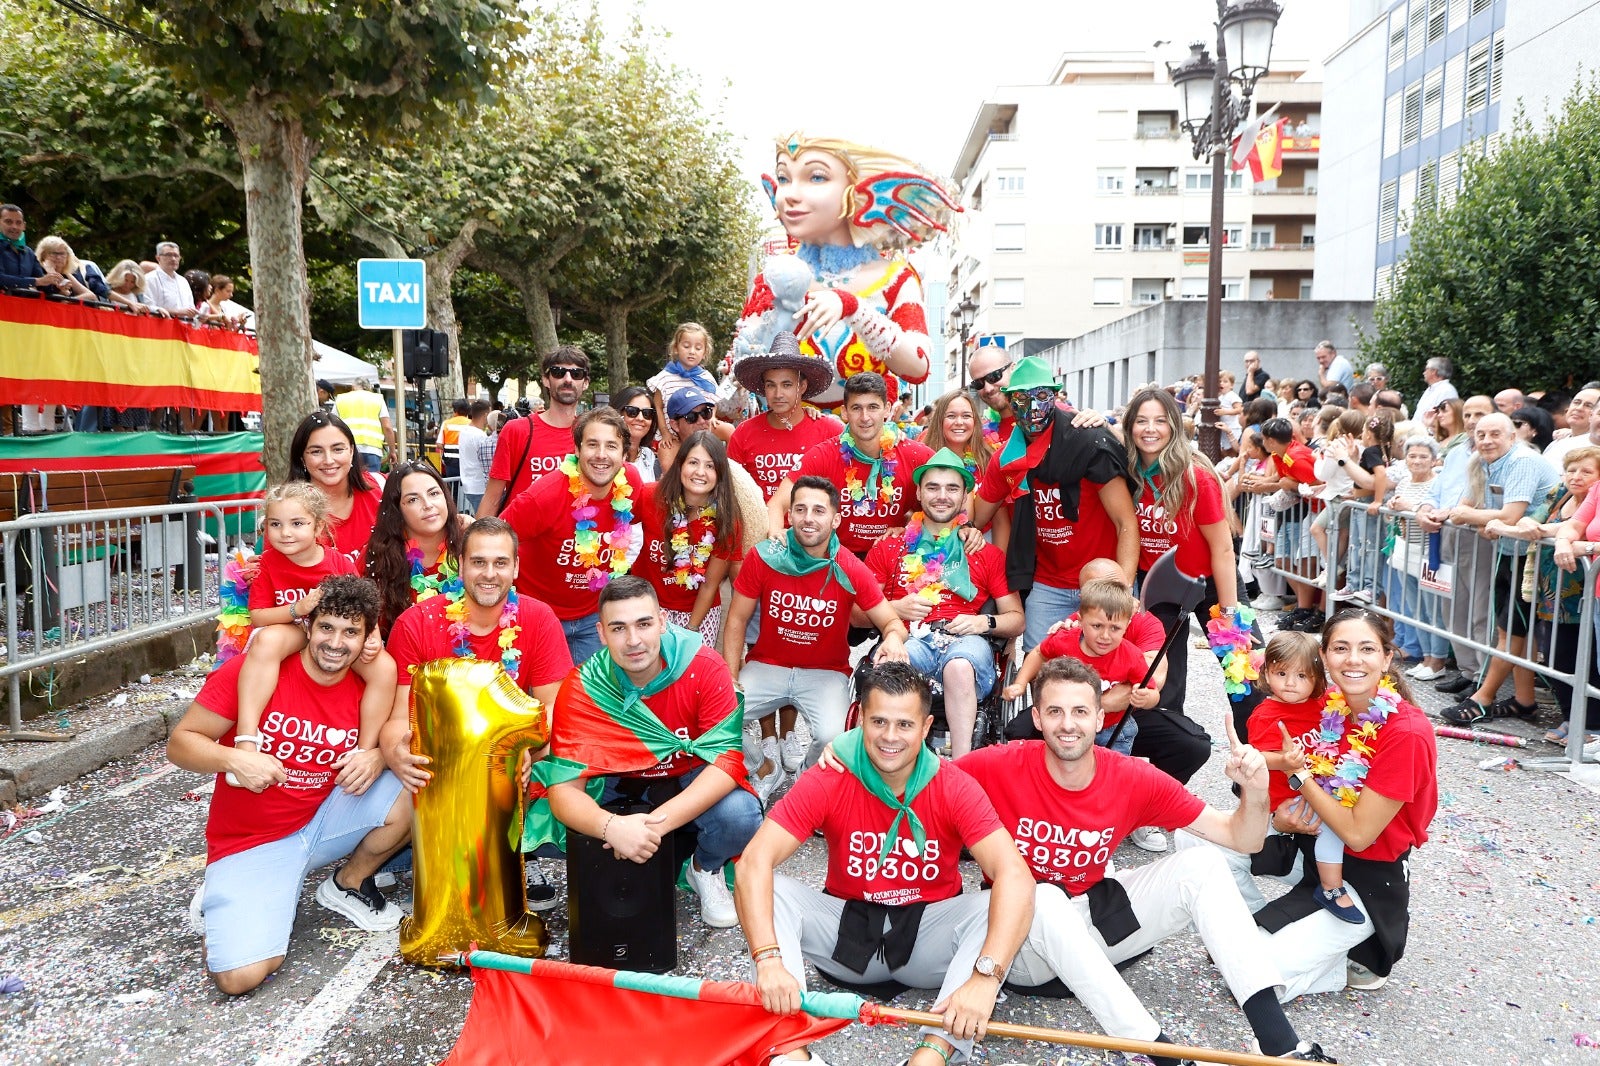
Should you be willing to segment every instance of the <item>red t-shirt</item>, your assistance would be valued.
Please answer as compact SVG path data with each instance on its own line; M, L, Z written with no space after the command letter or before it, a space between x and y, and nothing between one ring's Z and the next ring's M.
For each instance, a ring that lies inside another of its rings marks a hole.
M758 547L749 550L733 586L736 593L756 600L755 614L760 620L760 632L747 660L785 668L828 669L849 674L849 619L853 603L868 612L884 600L883 591L866 565L842 548L836 557L855 591L853 596L825 569L798 578L775 571L761 556Z
M1248 743L1262 752L1281 753L1283 749L1282 735L1278 727L1281 721L1307 750L1320 733L1320 725L1325 699L1319 696L1296 704L1289 704L1270 697L1262 701L1251 713L1248 723ZM1287 800L1300 794L1289 787L1286 773L1272 770L1269 775L1269 804L1273 810Z
M1087 789L1066 791L1049 775L1046 760L1050 758L1043 741L1023 741L981 748L955 762L982 787L1038 881L1055 883L1076 897L1104 878L1106 863L1122 840L1137 827L1150 825L1169 830L1190 826L1202 813L1205 803L1170 776L1143 761L1101 747L1093 751L1095 774Z
M311 566L300 566L269 545L261 553L259 571L250 585L248 603L250 611L285 606L298 600L320 584L324 577L357 573L355 564L346 556L331 548L324 548L322 561Z
M513 501L539 477L558 468L562 459L576 451L572 428L551 426L540 414L508 421L500 431L487 477L507 482L507 502ZM513 466L526 448L527 455L520 468L513 471Z
M1104 484L1085 479L1080 482L1079 517L1076 523L1067 521L1061 503L1059 486L1037 482L1037 478L1030 478L1035 510L1036 552L1035 581L1054 588L1079 588L1079 571L1083 563L1095 558L1117 558L1117 531L1100 498ZM991 457L978 484L978 496L991 503L1005 504L1010 498L1011 486L1009 479L1001 473L1000 454L997 450Z
M1142 609L1135 610L1123 639L1133 644L1142 652L1147 653L1159 650L1165 639L1165 630L1160 620L1151 613Z
M1271 456L1274 468L1279 477L1288 477L1301 484L1316 484L1320 481L1315 472L1315 455L1307 446L1297 441L1291 441L1285 454ZM1315 511L1323 508L1323 501L1312 498L1306 501L1310 510Z
M666 610L692 612L700 590L682 585L670 579L673 572L673 553L668 541L669 533L664 517L657 505L657 490L659 483L644 484L635 509L643 523L644 538L640 554L630 572L649 581L656 590L660 604ZM713 546L712 558L736 561L740 559L742 542L736 520L734 535L727 541ZM720 588L714 595L713 606L721 603Z
M500 516L514 527L519 539L519 574L515 584L519 592L543 600L563 622L596 612L599 592L590 588L587 568L579 563L573 544L576 524L568 476L559 471L543 475L514 499ZM633 465L623 467L632 490L635 523L640 519L638 502L643 485ZM608 501L597 503L597 529L604 537L612 527L612 512ZM600 566L608 571L614 548L603 544L600 550Z
M682 676L661 691L643 701L645 706L670 730L680 737L688 739L698 738L718 725L732 713L738 702L727 665L717 653L701 646ZM561 724L572 717L563 713L562 699L581 685L579 673L574 669L564 683L554 711L551 753L554 757L573 758L576 753L573 743L578 739L562 731ZM630 778L653 778L676 777L707 764L688 753L677 753L647 770L621 775Z
M331 686L318 685L307 674L300 654L282 661L277 686L269 699L258 731L264 739L260 751L280 759L288 779L259 793L227 785L218 773L206 829L208 863L285 837L305 827L335 787L333 762L358 746L361 700L365 684L351 671ZM237 655L210 674L195 699L197 704L230 721L238 720L238 676L246 657ZM231 731L218 742L231 748L234 739Z
M744 420L736 427L727 445L729 459L742 465L760 487L765 501L770 502L784 478L794 475L803 457L812 446L827 440L837 441L844 427L837 419L830 416L814 418L802 415L793 429L773 429L765 414Z
M1104 690L1123 682L1137 685L1142 681L1148 670L1143 651L1135 644L1124 637L1112 652L1104 656L1093 656L1086 653L1081 645L1082 629L1069 626L1047 636L1038 648L1045 659L1068 657L1076 658L1093 668L1101 676ZM1108 712L1105 716L1104 726L1111 726L1121 719L1124 712Z
M977 552L966 555L970 577L976 590L975 598L967 601L948 589L925 620L929 622L948 621L960 615L973 614L990 599L998 600L1011 593L1005 579L1005 554L986 542ZM897 600L908 595L909 591L903 580L901 565L906 553L905 538L900 536L882 538L870 550L865 562L889 600Z
M1350 853L1371 861L1394 861L1408 849L1428 841L1427 830L1438 808L1437 752L1434 732L1423 711L1409 702L1402 702L1398 711L1387 720L1377 738L1365 787L1402 804L1401 809L1367 849Z
M879 866L883 840L897 813L871 794L852 774L814 767L801 774L787 794L769 811L769 818L798 840L805 841L820 828L827 844L828 866L824 891L835 898L902 906L954 898L963 890L958 862L961 848L977 844L1002 826L993 807L974 781L952 763L945 762L910 805L925 827L926 851L917 856L909 828L904 829L892 854Z
M912 476L916 468L926 463L934 455L927 446L911 440L902 440L885 456L896 463L893 479L892 501L885 505L876 499L853 502L841 500L841 521L838 531L841 546L859 556L864 556L874 542L890 529L904 527L910 514L918 505ZM822 477L839 487L842 495L845 491L848 475L853 471L864 485L871 467L858 461L845 462L836 436L812 447L801 461L796 477L811 475Z
M378 483L376 487L365 492L354 492L350 516L342 520L330 514L328 520L335 549L359 566L368 541L372 533L382 498L382 481L370 474L368 476Z
M529 596L519 595L517 606L519 631L515 646L522 652L516 682L525 691L562 681L574 666L560 623L547 605ZM449 601L445 596L435 596L407 609L397 619L387 641L387 650L395 660L400 684L408 686L413 670L418 666L438 659L455 657L456 653L445 614ZM498 662L501 658L497 630L485 635L468 634L473 658Z
M1174 519L1166 514L1157 497L1161 478L1143 481L1141 495L1136 502L1140 539L1139 569L1147 571L1164 552L1177 545L1176 563L1180 571L1192 577L1211 577L1214 571L1210 546L1201 532L1201 527L1225 522L1226 518L1220 485L1214 476L1201 468L1191 468L1192 481L1191 490L1185 494L1186 515Z

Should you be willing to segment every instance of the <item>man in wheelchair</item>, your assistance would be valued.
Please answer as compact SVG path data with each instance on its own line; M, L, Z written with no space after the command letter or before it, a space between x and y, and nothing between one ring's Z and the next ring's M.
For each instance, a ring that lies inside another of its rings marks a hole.
M950 732L952 759L971 751L979 704L997 685L996 655L989 638L1012 639L1021 634L1025 620L1020 597L1006 586L1004 553L985 542L975 551L966 550L956 529L975 481L962 459L946 447L913 472L921 510L912 514L903 536L892 533L875 543L865 561L895 612L911 632L904 649L913 668L943 689L945 718Z

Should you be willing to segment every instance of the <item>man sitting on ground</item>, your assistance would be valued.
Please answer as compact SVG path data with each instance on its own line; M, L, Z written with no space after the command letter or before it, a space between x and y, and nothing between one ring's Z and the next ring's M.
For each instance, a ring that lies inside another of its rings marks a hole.
M736 884L740 923L751 948L758 991L767 1010L788 1015L799 1009L807 961L832 978L856 984L894 981L917 988L940 987L934 1010L944 1014L944 1030L926 1029L909 1066L936 1066L970 1056L972 1039L983 1035L1002 981L1031 919L1033 887L1024 862L984 796L961 770L935 756L924 744L931 726L931 694L923 677L907 663L887 663L865 672L860 683L861 727L839 735L833 748L846 773L815 768L803 773L745 849ZM828 872L823 892L775 870L819 829L828 847ZM965 846L994 885L992 892L963 893L958 858ZM818 1055L798 1050L787 1058L822 1063Z
M379 593L372 581L348 575L324 579L321 598L308 617L308 646L282 664L277 685L266 704L255 751L235 747L234 729L238 705L238 676L245 657L236 657L213 672L172 732L166 756L180 768L218 775L206 829L208 851L205 884L196 899L204 916L206 964L215 985L234 996L255 989L284 963L302 883L307 873L343 858L346 862L317 889L317 901L369 931L393 930L403 917L398 907L387 903L373 881L380 866L409 840L412 803L377 751L356 748L364 683L350 671L379 615ZM224 784L225 774L233 774L241 787Z

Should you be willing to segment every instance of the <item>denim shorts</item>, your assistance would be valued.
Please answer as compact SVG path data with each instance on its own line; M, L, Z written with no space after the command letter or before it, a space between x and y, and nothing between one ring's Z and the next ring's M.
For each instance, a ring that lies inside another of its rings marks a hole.
M991 692L996 680L994 653L986 638L976 635L967 635L947 639L951 641L941 649L935 647L934 639L928 636L914 636L904 643L911 666L929 679L942 682L945 666L956 659L971 663L975 676L977 695L980 700Z
M347 857L370 831L384 824L401 790L400 780L386 769L361 796L353 796L337 786L305 827L284 837L223 858L207 866L203 901L207 966L211 972L223 972L286 955L302 885L307 873Z

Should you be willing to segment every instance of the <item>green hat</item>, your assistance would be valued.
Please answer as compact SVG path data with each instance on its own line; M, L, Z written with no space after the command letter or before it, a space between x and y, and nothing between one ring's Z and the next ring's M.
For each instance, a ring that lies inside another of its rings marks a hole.
M962 458L947 447L943 447L925 463L915 469L913 475L913 481L919 485L925 473L935 469L953 469L961 474L968 490L972 489L975 483L973 475Z
M1005 392L1030 391L1042 387L1057 389L1061 388L1048 364L1041 357L1034 356L1021 359L1015 366L1005 387Z

